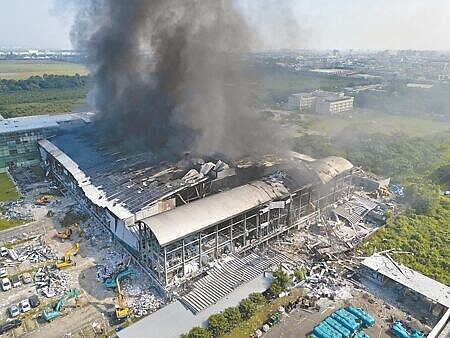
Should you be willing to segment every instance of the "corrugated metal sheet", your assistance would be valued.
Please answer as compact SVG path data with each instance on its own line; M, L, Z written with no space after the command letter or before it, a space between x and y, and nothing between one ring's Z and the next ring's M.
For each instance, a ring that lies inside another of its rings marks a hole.
M52 143L46 140L39 141L39 145L55 158L74 178L77 181L78 185L83 191L86 197L93 203L103 208L106 208L111 211L114 215L120 219L125 219L134 215L127 209L121 205L111 200L108 200L104 191L92 184L89 177L83 172L73 160Z
M278 183L270 184L260 181L256 181L251 183L199 200L163 213L152 216L143 220L150 228L156 237L160 245L166 245L176 240L199 231L251 209L257 206L285 196L289 193L283 185Z

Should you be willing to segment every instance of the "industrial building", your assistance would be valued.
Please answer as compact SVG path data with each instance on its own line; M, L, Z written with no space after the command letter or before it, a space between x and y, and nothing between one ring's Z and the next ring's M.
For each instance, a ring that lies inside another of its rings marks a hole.
M93 144L78 134L66 134L47 140L39 141L41 156L48 173L61 183L98 221L102 223L125 245L152 277L156 285L162 290L167 290L202 271L210 263L227 255L246 256L250 249L263 247L267 242L297 228L318 212L325 212L335 202L350 193L353 164L342 158L334 157L307 161L304 157L293 154L288 158L268 157L229 164L220 161L206 161L188 158L175 164L161 164L156 166L148 162L146 154L125 155Z
M62 129L71 128L85 122L88 117L88 114L64 114L51 116L47 115L20 117L16 118L0 119L0 172L6 171L9 166L19 166L35 164L39 163L40 157L37 143L39 140L47 138L57 134Z
M305 113L332 114L337 114L353 110L354 97L344 95L344 93L337 93L317 90L309 93L299 93L290 95L288 99L288 108L292 110L299 111Z

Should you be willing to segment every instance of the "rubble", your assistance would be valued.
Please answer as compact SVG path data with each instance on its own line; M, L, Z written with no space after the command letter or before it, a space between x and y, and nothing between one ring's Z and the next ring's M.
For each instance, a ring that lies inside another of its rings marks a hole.
M154 295L149 288L149 286L142 282L145 278L138 277L132 281L128 279L124 280L122 289L125 297L125 303L135 317L142 317L154 312L158 310L163 304L162 300Z
M70 291L71 287L71 278L70 274L64 271L59 270L53 267L45 266L47 267L39 268L35 275L35 282L36 290L47 297L50 298L56 295L60 295Z

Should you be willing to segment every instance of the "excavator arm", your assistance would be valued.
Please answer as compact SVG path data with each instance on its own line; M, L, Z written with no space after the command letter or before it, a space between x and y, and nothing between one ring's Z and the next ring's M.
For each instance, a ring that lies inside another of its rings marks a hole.
M116 306L116 311L115 309L116 317L119 321L120 320L126 319L129 315L129 308L124 305L123 296L120 284L120 282L119 278L116 278L117 290L117 295L118 303Z
M59 269L73 265L73 260L72 262L71 256L72 254L75 255L79 252L80 247L79 243L77 243L74 245L65 252L63 259L61 262L56 263L55 267Z

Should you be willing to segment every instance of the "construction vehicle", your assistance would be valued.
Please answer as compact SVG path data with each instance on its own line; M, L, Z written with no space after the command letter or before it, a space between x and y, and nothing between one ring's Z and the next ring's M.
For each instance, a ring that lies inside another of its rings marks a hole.
M38 205L44 205L48 203L49 203L49 202L52 197L53 196L45 194L35 200L35 204Z
M78 252L80 247L79 243L77 243L74 245L66 251L62 259L62 261L56 263L55 266L56 268L61 269L70 266L72 266L74 263L71 257L72 253L75 257L76 256Z
M136 272L135 269L134 269L130 267L130 268L118 273L115 278L109 278L104 281L104 285L106 289L116 288L117 286L116 280L118 280L120 281L127 276L130 276L133 280L136 276Z
M116 304L115 308L115 312L117 320L121 321L126 319L129 315L129 308L124 305L123 296L120 284L120 280L116 276L117 294L118 304Z
M45 310L44 311L42 315L43 319L47 321L48 322L61 315L62 313L62 309L66 301L73 298L75 299L75 303L76 307L80 306L79 298L80 294L79 290L75 288L70 291L64 295L55 303L54 303L52 307Z
M78 223L76 223L69 225L64 231L60 232L58 232L55 236L63 240L70 239L71 235L73 234L74 230L76 230L80 231L80 227L79 227Z

